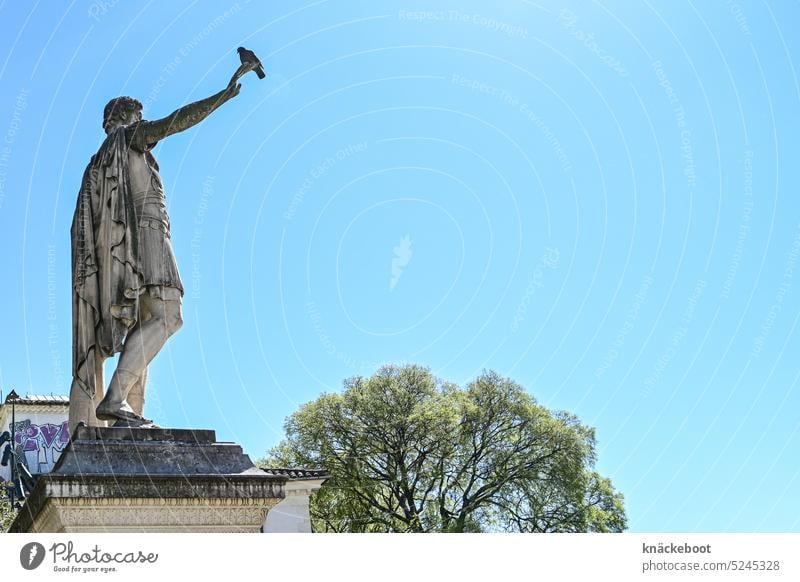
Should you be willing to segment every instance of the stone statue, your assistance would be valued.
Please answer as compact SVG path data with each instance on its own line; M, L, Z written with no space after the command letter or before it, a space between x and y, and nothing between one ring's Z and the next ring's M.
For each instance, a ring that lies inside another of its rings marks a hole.
M159 168L151 150L160 140L198 124L240 91L239 78L256 66L252 62L239 67L225 89L207 98L182 107L163 119L152 121L142 120L142 103L130 97L113 98L105 107L103 125L107 137L89 163L84 173L72 225L73 380L70 393L69 421L71 434L80 423L90 426L105 426L107 420L115 426L141 427L154 426L143 414L147 367L166 342L182 325L181 308L183 289L170 238L170 225ZM117 367L104 395L103 362L121 351Z

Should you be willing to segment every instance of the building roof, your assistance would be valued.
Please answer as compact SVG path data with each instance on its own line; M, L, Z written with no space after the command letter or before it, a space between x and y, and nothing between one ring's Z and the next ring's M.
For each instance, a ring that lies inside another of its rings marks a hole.
M293 480L327 479L331 476L325 469L285 468L259 467L265 472L269 474L283 476Z
M21 396L15 401L17 405L56 405L60 404L67 405L69 404L69 397L61 395L24 395L26 396ZM6 405L10 405L11 403L6 395L3 404Z

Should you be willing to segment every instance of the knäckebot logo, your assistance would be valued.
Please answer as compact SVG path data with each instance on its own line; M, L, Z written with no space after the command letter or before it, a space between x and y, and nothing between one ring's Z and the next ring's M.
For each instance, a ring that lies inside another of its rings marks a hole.
M44 546L37 542L29 542L23 546L20 552L20 562L23 568L27 570L33 570L40 566L44 559L46 554Z

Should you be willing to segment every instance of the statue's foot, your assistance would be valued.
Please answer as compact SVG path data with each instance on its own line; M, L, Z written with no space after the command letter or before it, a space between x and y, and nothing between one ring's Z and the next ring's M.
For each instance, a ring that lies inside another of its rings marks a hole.
M122 405L111 403L107 403L104 399L96 409L96 417L101 420L111 421L115 421L113 426L139 427L147 425L153 425L152 421L141 416L132 411L125 401Z
M135 414L134 410L127 401L126 397L132 387L138 380L139 376L124 369L118 367L114 374L107 390L103 398L96 408L95 415L99 420L112 421L126 417L130 414Z
M132 411L125 401L117 402L110 400L107 394L97 407L95 411L95 415L99 420L114 421L121 418L120 413L132 413Z
M119 419L111 426L114 428L160 428L151 421L143 418L138 419Z

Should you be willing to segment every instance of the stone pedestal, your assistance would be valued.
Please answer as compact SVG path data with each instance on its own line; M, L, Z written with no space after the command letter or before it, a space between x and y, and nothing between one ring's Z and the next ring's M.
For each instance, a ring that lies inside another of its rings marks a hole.
M214 430L147 429L79 427L51 473L42 476L9 530L15 532L259 532L269 510L285 498L286 476L265 473L256 467L237 444L216 442Z

